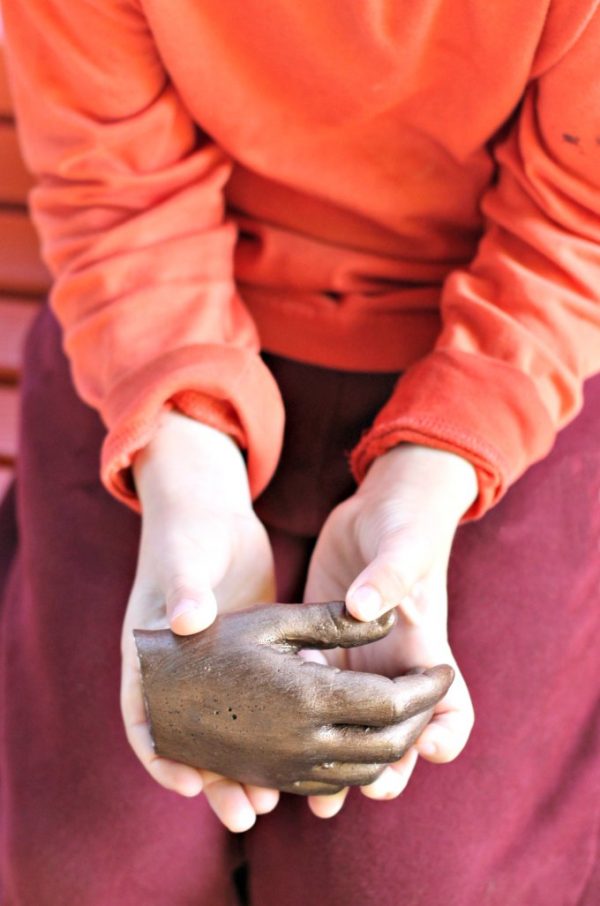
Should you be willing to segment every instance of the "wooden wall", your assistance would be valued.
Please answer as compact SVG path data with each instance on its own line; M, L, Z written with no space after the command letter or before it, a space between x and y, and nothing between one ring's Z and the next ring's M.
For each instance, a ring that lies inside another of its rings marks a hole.
M49 275L39 256L37 235L28 214L27 195L33 181L23 165L18 144L5 66L2 28L0 19L0 499L5 492L12 477L18 450L18 405L19 383L23 342L29 326L48 290Z

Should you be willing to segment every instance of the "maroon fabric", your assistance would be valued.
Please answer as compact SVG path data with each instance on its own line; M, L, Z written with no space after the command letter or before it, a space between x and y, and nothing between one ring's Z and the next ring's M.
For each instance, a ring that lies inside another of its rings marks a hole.
M450 571L451 640L474 697L478 719L468 749L452 766L419 765L407 791L398 801L374 804L354 790L340 816L326 823L311 816L303 800L289 796L242 839L226 833L201 799L188 802L154 785L129 751L121 726L118 704L120 623L134 573L139 530L139 517L109 497L96 478L103 430L98 418L73 392L55 320L46 308L30 332L26 352L21 443L16 489L0 510L1 669L0 674L1 867L5 906L192 906L233 906L238 900L230 877L234 866L247 859L252 906L338 906L571 906L595 906L600 900L595 852L598 826L598 664L600 577L600 377L588 382L584 413L561 434L551 455L529 471L485 519L459 529ZM345 455L389 393L397 376L345 374L265 356L281 387L289 414L284 453L273 484L256 504L274 543L280 600L299 599L316 531L332 505L352 491Z

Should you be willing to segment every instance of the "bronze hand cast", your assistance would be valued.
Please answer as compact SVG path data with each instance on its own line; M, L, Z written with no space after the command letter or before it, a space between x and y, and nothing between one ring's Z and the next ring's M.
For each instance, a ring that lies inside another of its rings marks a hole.
M372 622L359 622L346 613L343 601L300 605L269 604L218 617L212 626L193 636L181 637L167 630L134 632L140 659L145 699L157 754L243 782L305 795L334 793L345 786L371 784L388 764L398 760L413 744L431 718L433 707L446 693L453 679L452 667L443 665L391 679L378 675L339 669L305 660L298 653L300 649L362 646L385 636L395 622L393 611Z

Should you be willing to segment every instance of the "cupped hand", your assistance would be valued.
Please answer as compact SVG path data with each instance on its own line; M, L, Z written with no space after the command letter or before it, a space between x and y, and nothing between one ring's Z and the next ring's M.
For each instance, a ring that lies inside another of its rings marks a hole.
M447 631L447 603L446 580L449 556L457 525L477 495L476 473L470 463L454 454L417 445L402 444L375 460L357 492L334 509L322 529L310 563L304 600L343 598L350 613L358 619L371 620L394 608L399 618L387 637L366 647L327 653L327 661L340 667L395 676L409 670L447 663L455 669L455 679L446 696L436 706L433 718L417 741L399 762L387 768L374 783L361 788L364 794L374 799L390 799L400 794L408 782L419 756L438 763L451 761L464 749L475 718L467 686L449 646ZM321 817L329 817L341 809L347 789L332 797L311 797L308 801L313 812Z
M253 824L258 814L273 810L280 794L274 790L237 783L216 773L197 770L155 754L145 712L139 663L132 630L169 628L180 636L198 633L213 623L217 612L225 613L247 607L258 601L274 601L275 587L273 558L267 534L252 509L244 460L236 444L226 435L174 411L165 411L153 440L134 458L133 473L142 508L142 529L135 580L130 594L122 632L121 708L128 740L144 767L159 784L182 795L194 796L203 790L214 811L230 830L243 831Z
M362 785L374 782L386 764L400 757L416 740L451 683L454 672L445 666L393 680L385 677L308 662L297 654L305 646L319 649L360 646L384 638L396 619L391 610L375 621L360 622L348 614L342 601L298 605L290 604L260 605L240 612L221 615L205 631L183 639L168 631L135 631L156 753L185 764L222 772L245 783L300 794L335 793L346 785Z

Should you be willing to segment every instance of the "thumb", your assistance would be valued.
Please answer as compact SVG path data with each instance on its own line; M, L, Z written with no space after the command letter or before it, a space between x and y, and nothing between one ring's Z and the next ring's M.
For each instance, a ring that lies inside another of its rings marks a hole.
M385 539L379 546L376 556L351 584L346 595L346 605L349 612L358 620L370 621L375 620L382 614L399 605L405 617L409 622L418 623L419 617L415 600L419 591L419 583L426 575L431 567L431 555L421 547L407 541L405 536L394 535Z
M207 577L202 570L198 570L196 575L174 575L167 584L166 597L166 608L171 630L178 635L189 635L202 631L212 624L217 615L217 602Z
M277 627L278 641L283 642L288 648L291 646L297 650L303 647L325 649L339 647L347 648L363 645L382 638L389 632L395 621L395 614L391 612L384 615L378 620L367 623L358 621L347 612L342 601L291 605L277 605L270 608L270 614Z

